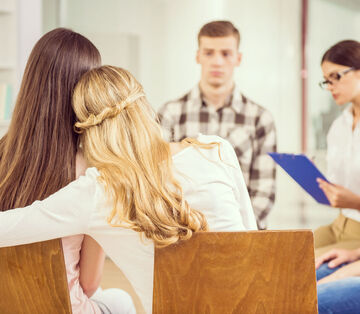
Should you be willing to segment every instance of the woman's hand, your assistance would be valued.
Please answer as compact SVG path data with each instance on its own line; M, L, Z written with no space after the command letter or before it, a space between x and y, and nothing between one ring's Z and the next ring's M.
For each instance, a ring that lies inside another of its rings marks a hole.
M318 269L323 263L328 262L328 267L330 268L334 268L344 263L351 263L360 259L360 249L349 250L343 249L333 249L328 252L322 255L315 260L315 268Z
M360 196L343 187L339 185L329 183L317 177L317 181L319 186L323 191L328 199L332 207L343 208L351 208L355 209L360 210Z

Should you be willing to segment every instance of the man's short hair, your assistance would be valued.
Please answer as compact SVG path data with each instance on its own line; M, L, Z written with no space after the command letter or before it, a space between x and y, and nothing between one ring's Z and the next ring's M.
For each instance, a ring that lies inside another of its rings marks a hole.
M238 46L239 48L240 40L240 34L238 30L231 22L227 21L214 21L206 24L201 28L198 34L198 43L200 46L200 38L204 36L209 37L222 37L233 36L236 38Z

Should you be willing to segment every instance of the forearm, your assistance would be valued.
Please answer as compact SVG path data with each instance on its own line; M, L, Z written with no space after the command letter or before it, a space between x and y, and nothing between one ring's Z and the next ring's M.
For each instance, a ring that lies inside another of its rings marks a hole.
M360 196L354 193L352 197L350 198L349 199L347 205L346 203L346 208L350 208L355 209L360 211Z
M94 192L93 186L83 179L72 183L46 199L42 201L37 201L26 207L0 212L0 247L19 245L42 241L67 236L86 233L89 219L89 212L93 206L93 200L92 196ZM85 194L85 198L82 192L84 187Z
M71 231L67 228L64 230L58 226L56 222L52 224L46 212L41 207L40 203L36 202L28 208L28 207L2 212L0 212L0 247L13 246L48 240L65 236L71 235Z
M102 276L105 258L105 254L101 246L93 239L89 236L85 236L84 239L81 250L80 261L80 284L85 294L90 298L99 287Z
M353 209L360 210L360 195L353 192L349 189L337 184L329 183L326 181L319 178L318 177L317 181L320 187L324 192L329 201L331 206L339 208L349 208Z

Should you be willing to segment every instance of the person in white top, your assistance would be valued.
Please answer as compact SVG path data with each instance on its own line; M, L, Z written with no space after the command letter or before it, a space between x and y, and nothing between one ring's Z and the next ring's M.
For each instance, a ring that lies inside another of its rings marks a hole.
M360 247L360 139L360 43L353 40L346 40L338 43L327 50L322 58L321 65L325 80L319 84L330 91L337 105L342 106L351 103L333 123L328 133L327 140L327 158L328 178L331 183L318 179L319 184L327 196L332 206L342 209L338 218L330 225L321 227L315 231L315 241L316 255L318 256L334 248L346 248L350 249Z
M0 246L10 246L84 233L94 238L128 278L140 298L147 313L151 313L152 305L154 246L164 246L190 238L193 232L210 230L219 231L255 230L257 226L247 189L234 151L230 144L220 137L199 135L197 139L186 139L179 143L168 143L162 138L161 129L140 85L128 71L113 66L103 66L89 71L81 78L74 91L73 106L78 121L75 126L80 135L80 142L88 168L83 176L44 200L35 202L29 206L0 213Z
M360 188L360 50L360 42L352 40L346 40L337 43L325 52L321 64L325 80L319 84L330 91L336 103L340 105L351 103L333 123L329 131L327 139L328 145L327 157L328 167L328 178L331 183L318 179L319 185L329 200L331 206L342 209L338 218L330 225L321 227L315 231L315 240L316 254L320 257L316 258L316 272L318 283L318 307L319 313L360 313Z

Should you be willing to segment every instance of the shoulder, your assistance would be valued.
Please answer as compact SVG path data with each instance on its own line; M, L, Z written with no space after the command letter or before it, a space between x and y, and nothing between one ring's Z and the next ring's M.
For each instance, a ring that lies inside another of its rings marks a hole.
M258 121L261 120L265 120L269 122L273 122L273 118L272 115L269 110L255 102L241 93L240 94L240 98L243 105L245 114L255 117Z
M333 137L338 138L340 134L342 134L344 130L345 130L347 125L346 120L346 115L349 114L345 111L348 109L346 109L331 123L327 136L328 140L332 138Z
M351 111L348 106L347 108L346 108L342 111L340 115L335 118L331 125L331 127L342 127L345 122L346 124L347 119L352 120L352 115Z
M341 128L343 123L342 122L343 118L341 114L340 116L335 119L331 124L329 130L329 132L331 132L339 128Z
M59 191L49 197L50 200L53 196L56 200L56 195L61 192L62 198L68 199L72 204L76 200L80 200L86 203L92 203L92 207L94 204L94 198L97 194L98 189L100 184L98 181L99 173L96 168L93 167L86 170L84 175L80 175L77 179L73 181Z
M228 140L216 135L207 135L199 134L199 135L197 138L198 141L205 144L215 143L219 143L220 145L220 151L225 152L223 153L228 154L234 152L234 148L233 147Z
M216 143L228 143L229 145L229 142L225 139L217 135L209 135L199 134L197 138L198 141L205 144Z

